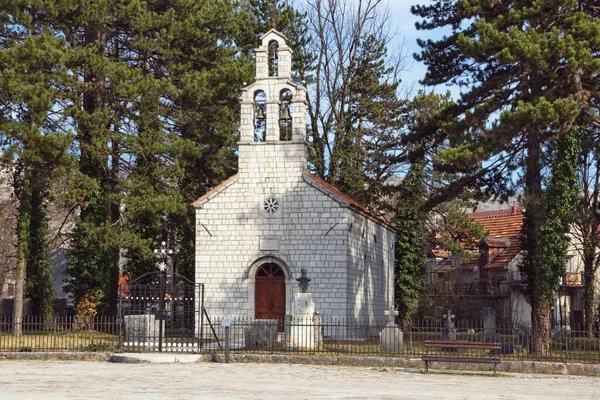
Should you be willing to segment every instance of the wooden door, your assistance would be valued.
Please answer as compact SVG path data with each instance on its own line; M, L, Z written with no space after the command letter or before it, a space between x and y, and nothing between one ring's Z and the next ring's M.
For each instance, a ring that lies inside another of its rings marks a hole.
M285 315L286 303L285 276L283 271L280 266L274 263L266 263L261 266L256 273L255 286L255 319L277 319L280 326L283 326Z

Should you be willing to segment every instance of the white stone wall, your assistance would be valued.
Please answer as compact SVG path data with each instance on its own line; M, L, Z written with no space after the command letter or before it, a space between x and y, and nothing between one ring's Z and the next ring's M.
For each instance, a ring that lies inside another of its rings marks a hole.
M349 225L349 243L347 256L348 270L346 278L348 291L349 306L347 317L351 319L356 319L373 321L385 319L384 311L389 310L390 306L394 304L393 276L394 272L394 233L391 229L352 209L348 209Z
M316 308L325 316L345 317L347 310L346 287L346 269L348 240L347 229L347 208L342 207L338 202L305 182L302 176L302 167L306 165L302 144L295 145L289 142L269 144L265 143L240 145L240 170L237 181L196 210L196 282L204 282L206 287L205 304L210 316L235 316L254 317L254 273L261 263L255 263L263 257L273 257L282 261L287 269L287 312L291 311L292 294L297 286L295 279L300 276L300 266L306 265L309 269L310 284ZM281 215L271 218L265 217L261 210L262 201L272 194L282 201ZM260 238L272 238L279 242L279 250L260 250Z
M290 314L301 266L308 266L314 303L324 317L351 318L384 318L384 312L393 302L393 232L374 220L351 209L347 202L303 174L306 168L306 88L291 81L292 54L282 35L272 29L261 38L262 44L256 51L256 81L242 90L238 176L196 203L196 282L205 284L205 306L210 316L255 317L255 273L264 262L276 262L284 268L286 276L286 312ZM291 141L279 141L279 116L281 90L291 90L292 134ZM266 94L266 137L264 142L254 142L254 126L258 111L254 103L257 90ZM273 39L279 43L279 74L268 77L268 45ZM263 210L263 201L269 197L276 197L280 203L280 213L268 216Z

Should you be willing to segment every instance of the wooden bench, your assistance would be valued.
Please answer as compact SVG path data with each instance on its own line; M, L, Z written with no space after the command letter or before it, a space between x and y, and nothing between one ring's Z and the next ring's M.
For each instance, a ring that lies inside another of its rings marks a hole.
M425 352L421 360L425 361L425 371L428 372L429 362L446 362L469 363L483 363L494 364L494 376L496 373L497 366L500 362L499 357L493 353L487 354L465 354L455 353L460 349L488 350L499 352L502 347L501 343L462 341L424 341ZM440 353L429 354L429 348L438 348L447 351L453 351L453 353L440 354Z

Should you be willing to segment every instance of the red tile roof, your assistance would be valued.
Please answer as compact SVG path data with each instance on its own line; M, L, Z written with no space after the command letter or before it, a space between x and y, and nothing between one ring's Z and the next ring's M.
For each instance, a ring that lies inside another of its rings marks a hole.
M396 229L392 224L383 217L376 214L369 210L365 207L344 194L336 188L330 184L314 175L309 173L304 173L305 176L318 184L323 188L338 197L352 208L354 208L393 229ZM194 206L200 203L225 186L237 179L237 173L222 182L190 204Z
M472 220L482 225L484 229L488 234L485 240L485 244L490 248L499 248L498 253L493 256L483 268L486 269L507 268L510 263L520 254L520 236L524 218L523 212L524 208L518 208L514 207L509 209L480 212L472 213L468 214ZM463 263L456 267L457 270L472 270L479 265L479 257L476 259ZM440 262L436 268L442 270L450 268L451 259Z
M203 195L193 202L190 204L193 206L197 205L212 194L218 191L230 183L237 179L238 174L235 174L220 183L219 184L208 191Z
M364 206L360 204L344 194L332 185L321 179L315 175L308 173L303 174L308 178L312 180L317 183L328 191L341 199L345 202L352 208L356 209L363 213L368 215L373 218L385 225L393 229L396 229L393 225L383 217L376 214L369 210Z
M489 231L487 238L510 238L519 237L523 223L524 215L520 212L516 214L511 213L490 215L488 216L484 216L476 215L480 213L469 214L472 220L482 225L485 231Z

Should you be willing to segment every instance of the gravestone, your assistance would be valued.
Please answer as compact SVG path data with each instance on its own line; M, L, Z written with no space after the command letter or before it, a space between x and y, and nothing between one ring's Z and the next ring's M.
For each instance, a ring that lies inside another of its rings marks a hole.
M491 341L496 340L496 312L495 308L491 307L485 307L481 310L481 314L483 326L483 335L484 341Z
M456 330L453 319L456 317L452 314L451 310L447 310L446 314L443 315L444 321L443 336L443 340L456 341Z
M125 340L127 342L136 342L141 343L157 341L158 343L160 327L160 320L156 319L155 315L151 314L145 315L130 315L124 316ZM165 321L163 321L163 334L165 331Z
M245 345L247 349L274 349L277 340L278 324L276 319L257 319L255 320L249 321L244 330L245 338Z
M398 314L398 311L391 306L389 311L385 311L385 315L389 317L389 321L380 333L380 352L382 353L395 354L403 352L403 333L399 327L395 324L395 318Z

